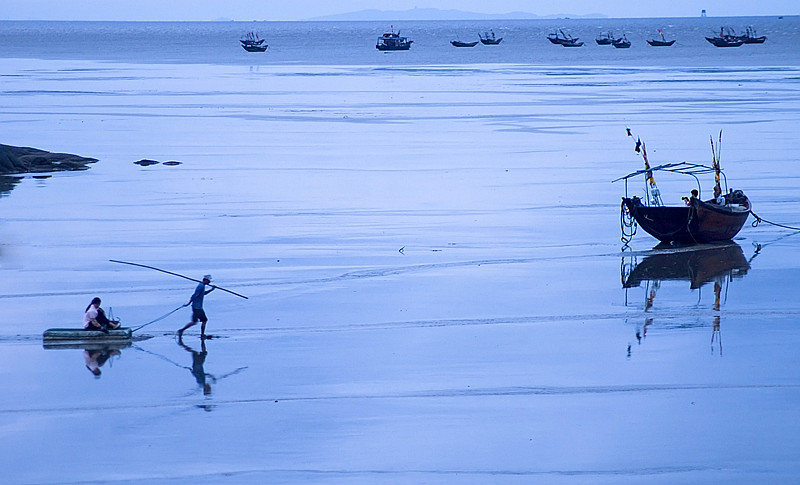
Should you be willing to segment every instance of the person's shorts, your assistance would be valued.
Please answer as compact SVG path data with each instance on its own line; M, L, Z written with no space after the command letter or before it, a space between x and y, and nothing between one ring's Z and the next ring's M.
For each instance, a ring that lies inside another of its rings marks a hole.
M203 322L201 323L206 323L208 319L203 309L197 309L193 308L192 311L192 322L195 323L198 321Z

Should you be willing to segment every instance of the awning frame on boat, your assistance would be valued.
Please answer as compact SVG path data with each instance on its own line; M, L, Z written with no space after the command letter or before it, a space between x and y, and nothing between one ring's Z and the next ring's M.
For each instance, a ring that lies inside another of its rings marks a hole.
M702 198L702 191L700 181L697 175L701 175L711 173L715 173L716 169L710 166L684 161L664 164L647 169L638 170L627 175L611 181L616 182L621 180L625 180L625 196L628 197L628 179L640 175L645 176L645 186L648 173L659 171L669 172L692 176L696 181L698 189L698 198ZM723 193L728 192L726 175L720 170L721 179L724 185Z

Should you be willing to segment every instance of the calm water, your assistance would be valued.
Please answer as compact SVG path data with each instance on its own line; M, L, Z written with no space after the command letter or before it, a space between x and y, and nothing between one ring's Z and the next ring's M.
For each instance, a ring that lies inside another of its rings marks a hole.
M381 53L374 48L376 38L390 28L383 22L242 22L166 23L51 22L0 22L0 57L55 59L95 59L112 61L156 63L356 65L512 63L517 64L571 65L673 66L796 65L800 59L797 48L800 43L800 17L775 17L620 19L571 20L410 22L397 23L393 26L415 42L409 52ZM728 49L714 48L702 37L715 35L723 25L741 32L748 26L756 27L758 34L768 36L767 44ZM238 39L249 30L257 31L271 46L266 53L247 53L239 46ZM491 29L505 40L498 46L479 45L473 48L454 48L449 40L477 40L478 34ZM582 48L565 48L549 44L546 35L559 27L586 42ZM624 32L632 43L630 50L595 45L594 38L606 30L620 36ZM670 48L652 48L645 41L657 36L658 27L678 42Z
M724 130L722 163L732 187L745 189L759 215L774 221L800 226L798 18L409 23L397 26L416 41L410 52L381 54L373 40L389 26L369 23L0 23L0 142L100 158L89 170L21 180L0 199L0 462L6 484L129 483L398 483L551 484L796 483L800 478L800 326L800 235L765 224L745 227L731 247L654 251L655 240L642 233L621 253L619 204L624 188L610 181L642 166L624 127L645 138L651 162L709 161L709 136ZM195 284L166 274L110 263L110 259L140 262L191 276L213 273L216 283L248 296L247 300L217 291L205 297L212 339L202 344L194 328L179 342L174 332L188 320L185 308L137 332L143 338L119 349L42 348L45 328L76 326L89 299L98 294L128 326L147 323L186 302ZM770 39L763 45L718 50L701 38L721 25L752 26ZM448 43L490 28L506 39L500 46L458 50ZM593 44L597 32L625 29L634 46L626 51ZM551 45L544 36L557 25L588 41L578 50ZM257 29L272 46L265 54L247 54L237 44L241 34ZM694 183L658 177L664 200L677 203ZM652 48L643 42L659 26L679 40L672 48ZM181 161L177 166L133 164L141 158ZM94 357L102 366L99 378L86 369ZM100 443L102 457L87 456Z

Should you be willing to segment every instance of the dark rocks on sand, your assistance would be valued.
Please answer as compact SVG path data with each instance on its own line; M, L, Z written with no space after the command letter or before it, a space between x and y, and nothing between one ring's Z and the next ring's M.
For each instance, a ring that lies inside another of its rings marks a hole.
M142 166L148 166L157 164L161 163L166 166L174 166L182 164L182 162L176 161L172 161L160 162L155 160L144 159L137 161L133 163Z
M62 153L53 153L29 147L18 147L0 144L0 174L44 173L49 172L83 170L88 169L88 164L97 162L97 159Z

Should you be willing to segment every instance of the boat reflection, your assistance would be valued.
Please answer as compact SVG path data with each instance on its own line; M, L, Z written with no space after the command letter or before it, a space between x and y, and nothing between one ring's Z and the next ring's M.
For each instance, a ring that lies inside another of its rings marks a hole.
M694 246L676 249L668 244L660 244L654 249L665 251L649 255L640 262L634 257L623 258L623 273L622 280L623 288L640 287L643 282L659 282L668 280L689 281L691 289L698 289L719 277L740 278L744 276L751 267L744 255L742 248L733 241L721 244Z
M646 337L648 329L653 323L655 317L650 313L654 306L657 293L663 281L687 281L691 290L699 290L706 285L713 282L714 294L714 301L710 308L713 312L711 341L712 351L722 354L721 319L720 309L722 305L723 291L729 283L746 275L750 268L750 262L745 256L741 247L733 242L676 248L670 245L660 245L655 247L655 253L646 255L640 262L637 256L627 256L622 259L621 272L622 286L626 291L626 307L627 305L627 289L645 286L645 298L643 309L646 315L642 326L636 328L636 340L640 345ZM632 346L628 345L628 355L630 356ZM698 293L698 306L701 297Z
M102 373L101 367L107 364L112 368L114 360L118 360L121 356L122 350L131 346L131 341L111 341L91 342L86 340L64 341L55 340L50 342L46 341L43 344L43 348L49 350L82 350L83 362L87 370L97 378L101 377Z

